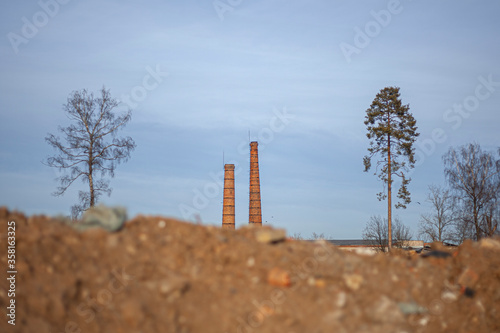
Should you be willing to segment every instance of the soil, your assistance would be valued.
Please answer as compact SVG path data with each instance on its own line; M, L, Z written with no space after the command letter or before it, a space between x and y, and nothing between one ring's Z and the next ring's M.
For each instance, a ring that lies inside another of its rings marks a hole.
M500 332L500 239L490 239L479 242L468 241L453 251L435 248L424 256L409 252L397 252L365 256L344 252L324 241L308 242L280 238L280 233L270 228L243 228L236 230L225 230L217 227L192 224L163 217L139 216L127 222L121 231L111 233L98 228L80 232L53 218L42 216L27 217L20 213L0 208L1 255L0 304L3 314L0 323L0 332L58 332L278 332ZM9 285L7 270L7 221L15 221L16 235L15 326L8 323Z

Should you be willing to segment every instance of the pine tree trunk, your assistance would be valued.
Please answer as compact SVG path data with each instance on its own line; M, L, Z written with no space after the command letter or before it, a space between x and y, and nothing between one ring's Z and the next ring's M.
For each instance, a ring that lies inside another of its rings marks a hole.
M391 148L390 133L388 136L388 250L391 251L392 247L392 207L391 176Z

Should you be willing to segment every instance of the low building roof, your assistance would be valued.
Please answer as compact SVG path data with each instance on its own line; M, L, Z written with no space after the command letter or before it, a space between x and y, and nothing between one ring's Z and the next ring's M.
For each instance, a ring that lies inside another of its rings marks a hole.
M330 243L333 245L341 247L378 247L381 246L377 244L372 241L368 240L360 239L349 239L335 240L329 239L331 240L325 240L325 241ZM422 241L404 241L406 242L405 247L416 248L420 248L424 247L424 242ZM393 240L393 244L396 244L398 242L394 241Z
M358 239L350 239L348 240L325 240L328 242L334 245L339 246L374 246L373 242L368 240Z

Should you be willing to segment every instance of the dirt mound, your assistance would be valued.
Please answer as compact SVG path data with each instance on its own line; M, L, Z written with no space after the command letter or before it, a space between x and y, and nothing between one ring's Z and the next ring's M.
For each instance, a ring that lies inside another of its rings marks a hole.
M4 208L0 210L2 271L7 275L7 221L16 221L16 243L15 326L9 324L6 315L0 322L0 332L290 332L500 332L500 240L489 240L478 243L467 242L449 255L438 252L427 257L405 253L387 255L361 256L343 252L327 243L284 240L280 233L267 228L245 228L234 231L181 222L162 217L139 216L127 222L122 230L112 233L97 229L79 232L65 224L44 216L27 217ZM10 281L4 278L0 282L0 304L4 314L8 314Z

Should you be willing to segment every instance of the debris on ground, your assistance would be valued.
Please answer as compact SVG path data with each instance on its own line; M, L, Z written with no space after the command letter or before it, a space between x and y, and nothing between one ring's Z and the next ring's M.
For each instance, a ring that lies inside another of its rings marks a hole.
M342 251L327 242L310 242L285 239L282 232L269 228L243 228L231 230L182 222L164 217L138 216L123 224L119 212L113 212L111 232L93 227L81 232L56 219L44 216L28 216L0 207L0 248L7 250L7 221L16 221L16 326L8 324L5 314L0 322L0 332L285 332L500 332L500 242L498 238L475 242L467 241L448 255L438 252L425 257L400 252L362 256ZM9 280L0 279L0 306L7 315ZM0 256L2 270L8 265L6 252Z

